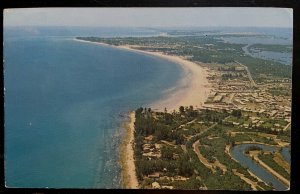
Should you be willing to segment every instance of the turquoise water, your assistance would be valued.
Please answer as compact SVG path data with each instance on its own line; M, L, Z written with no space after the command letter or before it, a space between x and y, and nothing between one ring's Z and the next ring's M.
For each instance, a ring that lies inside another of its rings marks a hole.
M119 116L140 106L149 104L163 96L163 91L173 86L180 78L182 72L180 66L171 62L155 57L104 46L78 42L71 38L34 36L5 38L4 43L4 51L5 119L5 178L7 187L45 188L120 188L119 180L120 168L118 164L118 149L123 131L121 124L127 117Z

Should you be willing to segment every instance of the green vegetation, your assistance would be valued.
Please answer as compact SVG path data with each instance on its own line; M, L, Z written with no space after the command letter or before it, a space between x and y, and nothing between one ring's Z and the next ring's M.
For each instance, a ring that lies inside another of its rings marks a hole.
M142 188L151 188L153 181L166 188L183 189L212 189L235 190L251 190L250 185L232 172L236 171L260 186L262 190L272 190L272 186L264 184L251 175L246 167L232 159L227 149L243 142L261 143L279 146L283 143L290 143L290 133L291 127L283 128L288 124L285 113L290 111L284 108L285 112L276 110L272 117L267 107L258 107L260 102L265 102L261 96L266 96L272 101L271 105L277 104L283 107L287 106L286 96L291 96L290 80L291 76L291 66L268 60L254 58L245 54L243 50L244 44L231 44L223 41L221 37L242 37L254 35L204 35L198 31L192 31L190 36L183 36L167 37L163 36L155 37L124 37L109 38L87 37L77 37L77 39L95 42L100 42L116 46L123 45L130 45L134 48L141 50L161 52L165 54L185 57L188 60L198 63L204 63L218 72L209 78L214 82L220 80L226 83L244 81L249 84L249 77L253 77L256 83L264 82L253 87L234 87L253 94L252 98L248 96L243 105L248 107L241 107L238 101L233 110L224 109L214 110L203 109L197 110L192 106L180 106L177 111L170 113L166 109L162 112L155 112L148 108L138 108L135 112L136 119L135 124L135 130L134 155L138 180ZM249 47L250 52L254 50L265 50L277 52L292 52L291 47L285 46L256 44ZM279 171L283 176L287 176L272 158L272 156L259 154L260 158L273 168ZM168 34L181 35L187 35L185 31L168 31ZM247 155L250 151L261 150L259 146L251 146L245 151ZM264 94L260 96L254 94L265 86ZM225 94L224 98L228 100L237 97ZM263 112L253 110L261 108ZM274 103L278 98L281 103ZM248 69L252 74L248 77ZM243 64L249 68L244 69ZM257 103L255 98L258 96Z
M290 180L290 176L283 167L279 165L275 162L273 158L273 154L260 154L259 153L258 158L261 160L274 170L287 179Z
M260 114L259 116L259 120L263 122L260 126L255 126L252 122L248 114L244 113L239 114L237 115L236 111L232 111L231 116L227 117L225 121L223 121L223 125L229 126L232 127L231 131L234 132L249 132L249 129L244 129L244 124L250 127L251 127L251 132L260 132L256 134L253 133L244 135L242 135L237 133L234 138L236 142L243 141L250 141L255 139L255 141L264 143L268 144L277 145L277 143L270 137L264 137L259 135L259 133L263 133L277 135L280 139L284 139L285 141L289 142L290 136L290 128L284 131L282 130L275 130L271 129L274 128L276 124L278 124L283 127L287 125L289 123L283 119L273 119L268 116L264 114ZM237 126L232 123L238 124Z
M214 163L216 160L214 156L215 156L215 151L212 147L208 147L200 146L200 152L210 163Z
M220 39L220 36L216 35L207 35L205 36L190 36L168 37L158 36L160 37L142 37L110 38L88 37L77 37L77 39L95 42L101 42L113 45L135 45L137 49L144 50L162 52L171 55L183 56L188 57L188 59L195 62L215 64L215 63L222 64L234 63L237 61L247 66L249 69L254 79L258 82L264 81L268 78L291 78L291 72L292 70L290 65L283 65L277 62L252 57L244 54L242 47L247 45L241 44L234 44L226 43ZM268 46L264 45L260 48L266 48ZM269 46L270 50L275 48Z
M258 134L247 134L249 138L250 137L251 139L255 139L256 142L258 142L271 145L278 145L274 140L272 137L265 137Z
M257 58L254 58L250 56L238 56L237 55L236 60L243 64L247 66L253 77L256 81L257 82L262 82L269 79L286 78L292 79L291 78L292 66L290 65L285 65L281 64L278 62L271 61Z
M250 151L261 151L262 149L262 148L254 145L253 146L249 146L245 151L245 154L249 154Z
M228 125L226 120L232 118L243 120L249 119L247 115L240 111L233 111L230 113L224 110L215 111L204 109L200 110L196 110L192 107L182 107L178 108L178 112L168 113L167 111L163 112L154 112L150 109L144 108L140 108L135 111L136 115L135 130L135 157L137 176L143 188L147 188L151 187L151 183L155 181L164 186L171 186L177 189L197 189L201 188L214 189L241 190L251 190L250 186L232 172L235 170L251 180L258 183L264 189L270 191L271 187L259 182L256 178L250 175L247 168L234 160L225 152L225 148L228 144L232 146L237 142L248 141L261 142L271 144L275 144L272 134L264 133L247 133L244 127ZM223 166L214 166L214 171L204 165L198 157L192 145L199 139L200 146L198 147L201 155L212 165L220 164ZM257 145L249 148L246 152L253 150L261 150ZM276 137L286 137L289 133L283 132ZM152 174L156 174L154 179Z
M258 44L254 44L248 47L249 50L254 50L252 49L256 50L265 51L282 52L291 53L293 50L292 46L288 45L274 45Z
M235 142L251 141L252 141L252 138L249 137L248 134L236 134L233 138Z

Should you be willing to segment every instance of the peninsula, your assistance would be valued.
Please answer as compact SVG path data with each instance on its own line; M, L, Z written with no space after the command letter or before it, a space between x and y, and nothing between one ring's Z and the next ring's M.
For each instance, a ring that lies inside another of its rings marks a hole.
M174 89L167 93L164 98L146 107L140 107L130 114L130 122L127 126L128 131L122 151L122 180L125 188L181 189L224 190L289 190L290 170L290 142L291 120L291 66L256 58L243 54L245 45L230 44L220 41L220 37L216 36L202 37L193 36L175 37L160 37L109 38L87 37L77 37L78 41L88 42L130 50L160 57L177 63L183 68L184 74ZM282 47L258 45L265 49L287 49ZM256 173L257 168L264 173Z

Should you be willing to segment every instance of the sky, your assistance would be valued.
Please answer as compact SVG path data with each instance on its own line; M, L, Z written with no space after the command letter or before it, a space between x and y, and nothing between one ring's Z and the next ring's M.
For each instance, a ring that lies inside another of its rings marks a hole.
M243 27L247 26L268 27L293 27L293 10L286 8L21 8L19 9L8 9L4 10L4 26L88 26L111 27L179 27L224 26L232 26Z

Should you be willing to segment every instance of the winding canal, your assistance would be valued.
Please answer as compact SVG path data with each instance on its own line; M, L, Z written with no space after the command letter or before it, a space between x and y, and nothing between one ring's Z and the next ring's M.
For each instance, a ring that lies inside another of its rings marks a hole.
M253 145L257 146L261 148L265 151L276 151L277 147L275 146L264 145L258 144L240 144L235 146L231 149L231 153L232 157L241 163L241 165L248 167L250 171L251 171L262 180L268 184L271 183L275 190L280 190L278 191L286 190L289 188L288 187L280 181L277 178L264 168L262 167L250 158L245 155L244 152L249 146L253 146ZM290 164L290 154L287 147L286 149L286 147L282 149L281 153L286 161Z

